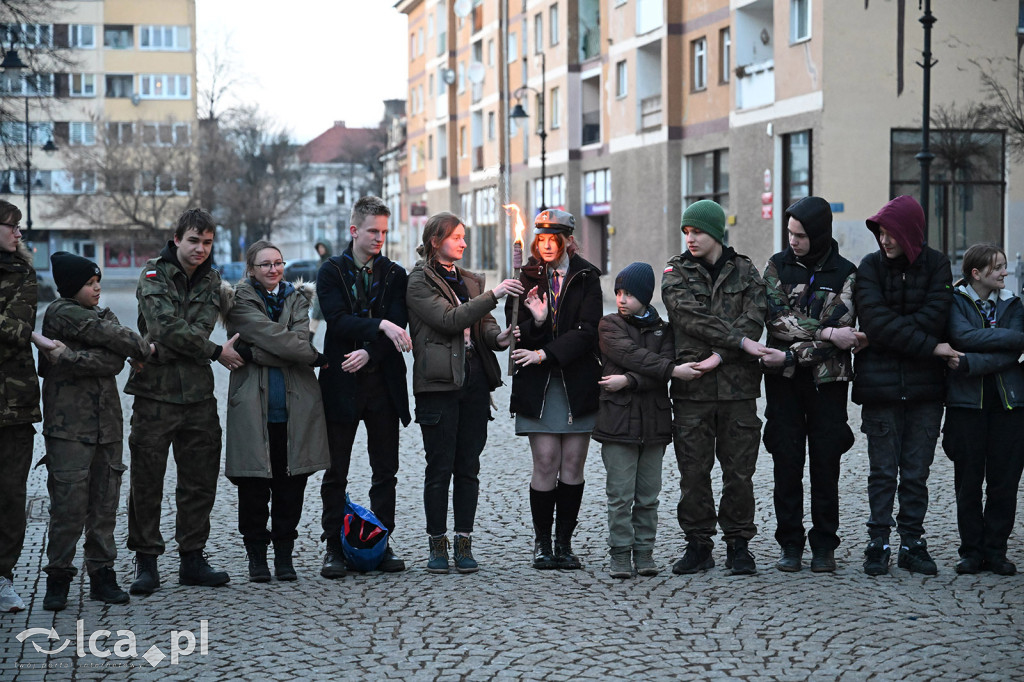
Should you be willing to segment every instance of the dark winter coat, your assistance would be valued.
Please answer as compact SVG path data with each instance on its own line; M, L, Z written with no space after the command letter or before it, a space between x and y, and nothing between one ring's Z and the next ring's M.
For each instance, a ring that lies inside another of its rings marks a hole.
M1024 349L1024 308L1021 299L1007 289L1000 290L996 307L996 327L990 329L986 318L975 302L975 295L961 280L955 290L948 325L949 341L953 348L966 354L960 359L958 368L947 376L947 406L973 409L1000 408L983 401L986 377L992 376L1003 409L1024 407L1024 369L1017 362Z
M37 286L36 274L31 264L31 256L24 244L20 244L16 252L0 252L0 427L37 422L42 418L40 410L40 390L33 357L31 337L36 322Z
M945 396L945 361L933 355L934 348L946 339L949 311L952 304L951 265L945 254L923 245L923 212L911 197L897 197L867 223L877 237L879 226L884 227L903 248L904 255L889 259L881 249L865 256L858 268L854 300L861 330L867 334L869 346L855 355L855 376L852 398L858 405L902 401L942 401Z
M513 378L510 412L536 418L540 417L547 387L555 368L560 371L570 409L569 419L597 411L601 369L598 357L597 329L603 310L600 282L600 270L576 253L570 259L564 283L561 287L557 312L548 315L544 323L537 325L526 304L520 303L517 321L521 334L517 347L533 350L544 350L545 362L518 368ZM539 295L546 294L549 301L548 280L544 265L531 257L519 276L527 292L537 286ZM512 297L506 305L506 320L511 323Z
M641 445L667 445L672 439L672 412L667 387L673 368L674 347L671 327L663 321L653 307L649 307L650 315L645 319L614 313L601 318L598 330L604 376L624 374L629 382L629 387L613 392L601 388L597 422L591 437L602 443L623 443Z
M327 421L350 423L357 420L356 401L351 398L357 389L357 375L341 369L345 354L364 348L370 356L370 362L383 373L391 402L405 426L409 424L410 418L405 359L389 338L379 330L380 320L387 319L403 329L408 325L406 302L407 273L401 266L380 255L374 259L372 268L374 282L379 291L370 307L370 317L362 317L354 313L355 301L353 294L354 280L345 259L351 262L352 253L350 245L343 254L328 258L320 268L317 279L317 296L322 314L327 324L324 349L329 365L321 370L319 378Z

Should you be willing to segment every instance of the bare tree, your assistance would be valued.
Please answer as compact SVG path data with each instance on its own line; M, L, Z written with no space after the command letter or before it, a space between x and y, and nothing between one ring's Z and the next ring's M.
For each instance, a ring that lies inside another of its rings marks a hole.
M969 60L978 68L983 89L988 96L989 104L984 107L984 117L988 126L1007 131L1007 146L1017 160L1024 159L1024 68L1019 61L1011 57ZM1004 85L1011 80L1004 77L1008 74L1012 74L1012 86Z
M198 112L200 120L216 120L222 116L231 108L236 89L253 81L252 75L244 69L232 44L232 33L222 34L206 33L197 56L197 88Z

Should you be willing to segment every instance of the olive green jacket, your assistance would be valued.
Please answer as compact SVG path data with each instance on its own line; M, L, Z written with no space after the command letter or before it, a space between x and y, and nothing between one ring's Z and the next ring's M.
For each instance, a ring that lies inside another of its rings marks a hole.
M31 256L22 243L17 252L0 252L0 427L39 422L42 418L39 405L40 391L32 352L31 335L35 327L37 299L37 283L36 274L31 264Z
M123 436L123 423L120 395L114 378L123 369L127 356L144 362L149 357L149 345L134 330L121 325L112 311L101 307L87 308L73 299L61 298L49 305L44 316L42 334L49 338L63 343L68 347L53 364L44 353L39 354L39 374L43 379L43 435L92 444L120 443Z
M219 356L221 348L209 339L221 310L221 276L211 267L209 259L200 265L189 279L179 264L173 242L169 242L159 257L149 260L140 275L136 294L139 312L138 329L148 343L155 343L156 353L142 372L132 371L124 392L129 394L175 404L192 404L213 398L214 380L211 362Z

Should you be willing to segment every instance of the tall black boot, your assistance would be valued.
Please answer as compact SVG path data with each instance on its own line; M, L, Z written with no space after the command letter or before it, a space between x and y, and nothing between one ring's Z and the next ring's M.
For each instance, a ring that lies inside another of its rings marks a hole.
M147 554L139 552L135 556L135 562L136 566L135 579L131 585L129 591L131 594L142 595L146 595L150 594L160 587L160 579L157 566L157 555Z
M570 485L559 482L556 487L557 513L555 537L554 556L557 567L563 569L582 569L582 564L578 556L574 554L571 545L571 540L577 524L585 484Z
M257 541L244 541L248 562L249 582L264 583L271 581L271 576L267 561L267 546L266 542L261 540Z
M530 501L531 511L535 533L533 568L541 570L548 570L557 568L552 548L552 529L556 499L556 490L538 491L530 487Z
M294 544L294 540L276 540L273 542L274 550L274 562L275 574L278 580L285 581L293 581L297 579L297 575L292 563L292 559Z

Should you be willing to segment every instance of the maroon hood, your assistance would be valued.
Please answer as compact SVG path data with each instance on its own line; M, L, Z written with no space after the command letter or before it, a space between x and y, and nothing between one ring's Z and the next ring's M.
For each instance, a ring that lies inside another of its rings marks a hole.
M886 204L872 217L866 220L866 225L872 232L877 240L879 236L879 226L884 227L888 233L892 235L903 250L910 264L914 263L923 248L925 219L924 211L916 199L907 195L901 195L891 200Z

